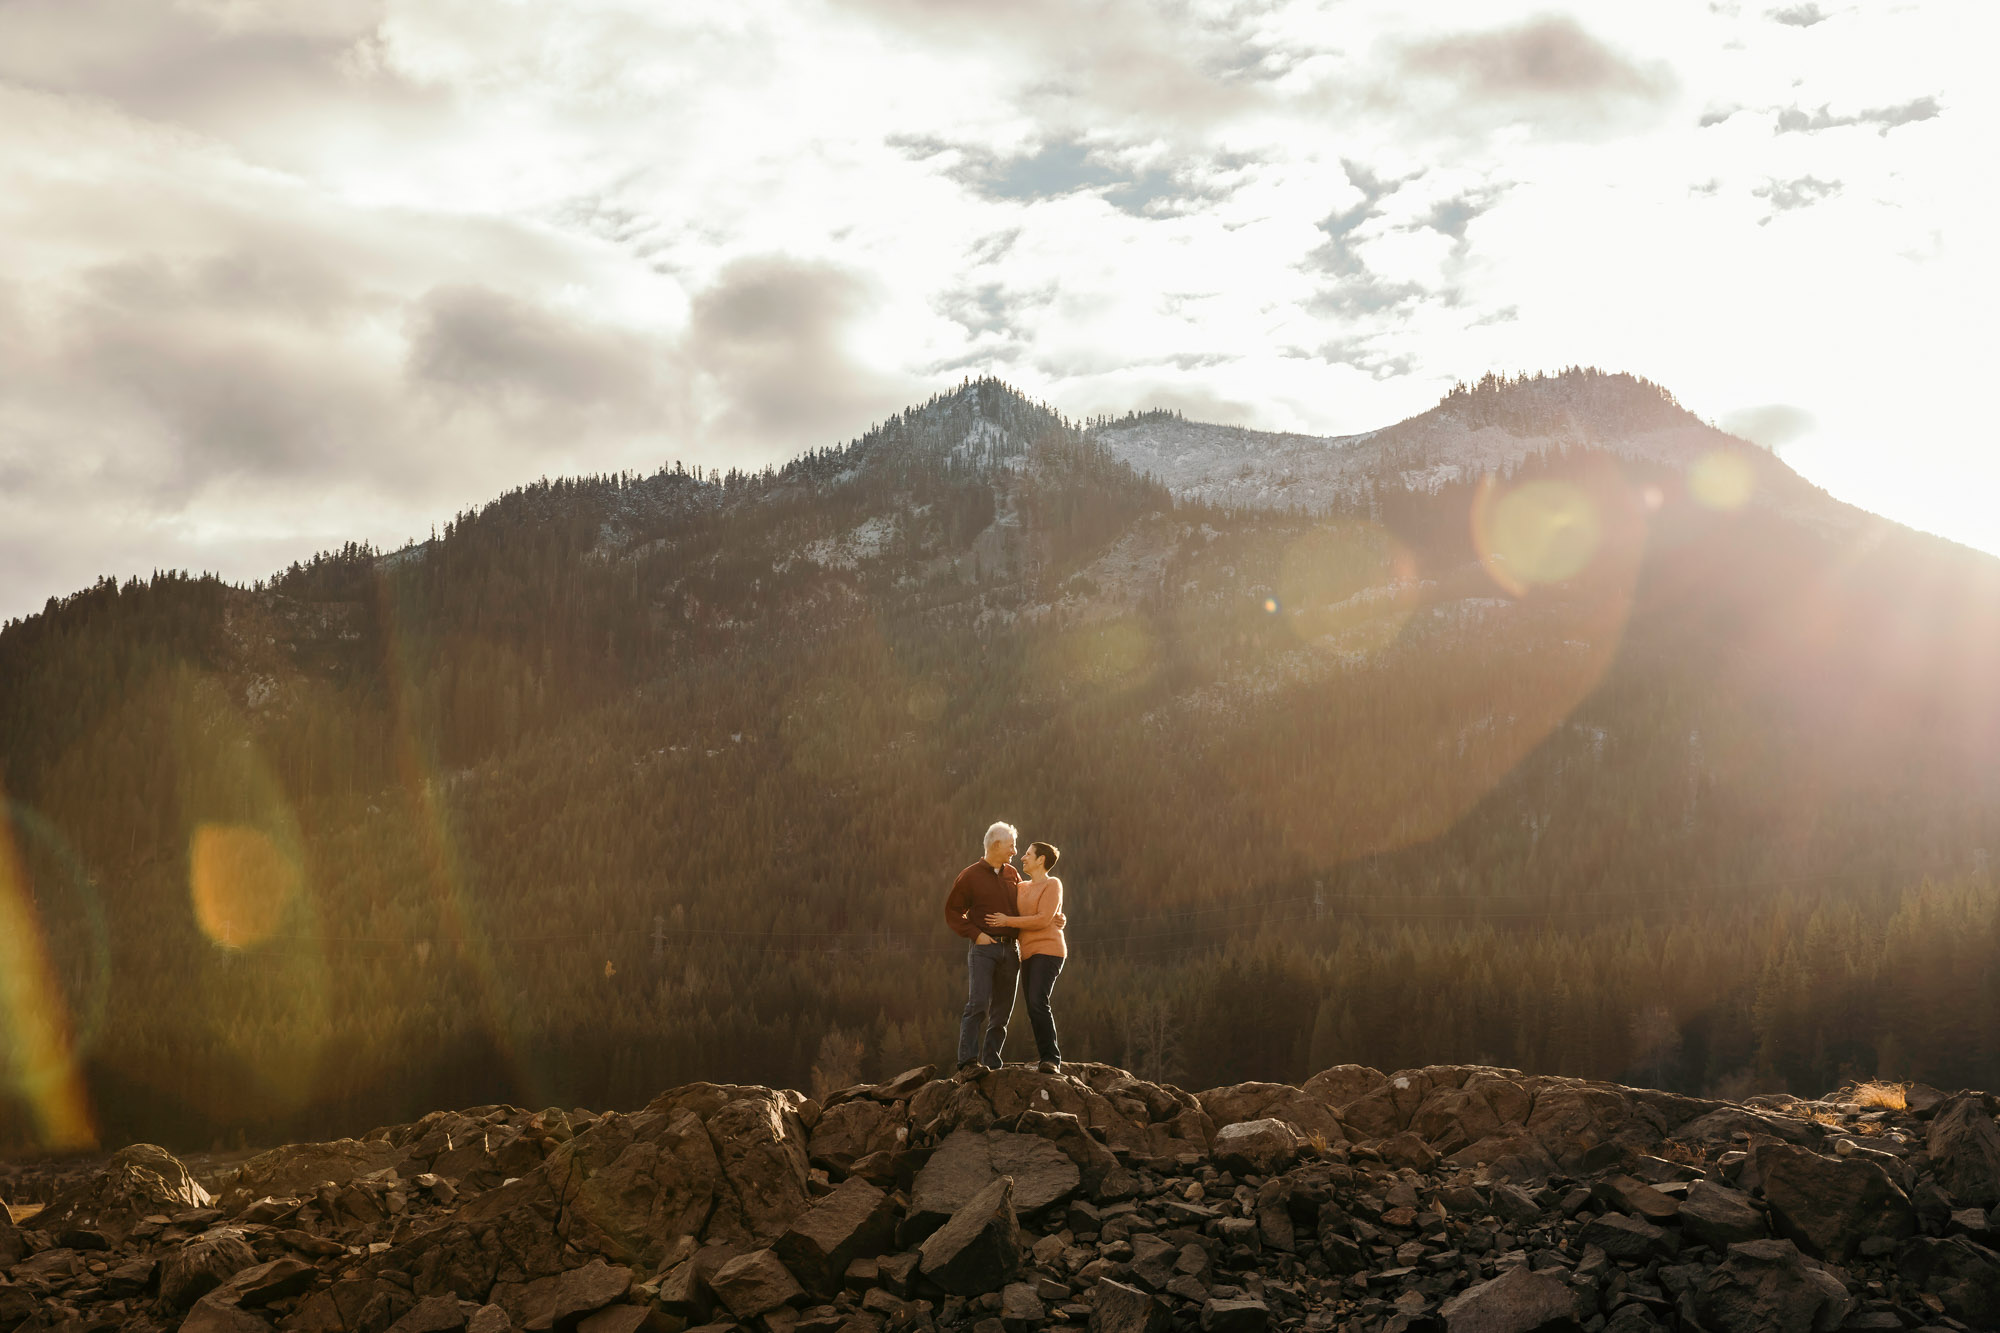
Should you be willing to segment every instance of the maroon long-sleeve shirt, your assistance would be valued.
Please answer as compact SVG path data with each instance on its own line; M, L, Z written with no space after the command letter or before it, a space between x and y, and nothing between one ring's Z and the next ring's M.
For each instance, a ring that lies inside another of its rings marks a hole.
M1016 889L1020 882L1019 872L1010 862L997 869L982 858L964 869L955 880L946 902L944 912L946 923L954 932L972 941L982 932L996 940L1013 940L1018 932L1012 928L989 929L983 924L986 916L995 913L1012 916L1017 914Z

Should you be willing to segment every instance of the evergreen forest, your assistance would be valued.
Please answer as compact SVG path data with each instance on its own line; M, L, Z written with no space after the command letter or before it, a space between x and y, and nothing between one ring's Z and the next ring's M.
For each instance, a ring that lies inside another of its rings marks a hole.
M1419 444L1332 511L1229 510L1175 497L1104 446L1111 420L1074 422L992 380L971 381L838 446L760 472L623 474L538 481L456 517L432 540L390 553L350 544L246 587L178 572L96 584L0 628L0 1004L0 1147L11 1154L145 1139L177 1148L332 1137L478 1102L624 1108L694 1079L827 1089L954 1057L964 945L941 924L944 893L995 818L1061 847L1071 957L1054 996L1066 1053L1197 1089L1250 1079L1296 1081L1328 1065L1475 1062L1706 1093L1822 1092L1853 1076L2000 1087L2000 639L2000 561L1840 506L1749 445L1709 432L1756 493L1747 504L1705 504L1682 466L1619 446L1633 432L1700 425L1644 380L1580 372L1455 389L1433 415L1521 435L1561 408L1565 442L1501 473L1426 481ZM1495 558L1507 524L1530 522L1534 557ZM1020 1011L1007 1054L1033 1058Z

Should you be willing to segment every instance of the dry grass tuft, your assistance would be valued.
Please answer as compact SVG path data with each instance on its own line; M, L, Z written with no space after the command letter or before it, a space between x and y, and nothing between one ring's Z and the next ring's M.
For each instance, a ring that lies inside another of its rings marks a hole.
M1852 1098L1853 1102L1864 1109L1878 1109L1900 1111L1907 1110L1906 1094L1908 1085L1879 1081L1872 1081L1857 1085Z
M1707 1150L1675 1140L1668 1140L1661 1145L1656 1154L1663 1159L1678 1164L1695 1167L1705 1167L1709 1164Z

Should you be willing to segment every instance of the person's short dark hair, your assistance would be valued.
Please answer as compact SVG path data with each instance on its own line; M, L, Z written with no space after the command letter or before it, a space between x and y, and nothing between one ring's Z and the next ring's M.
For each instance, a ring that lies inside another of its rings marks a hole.
M1053 872L1059 860L1060 854L1057 848L1045 841L1037 841L1030 844L1029 850L1034 852L1043 862L1045 872Z

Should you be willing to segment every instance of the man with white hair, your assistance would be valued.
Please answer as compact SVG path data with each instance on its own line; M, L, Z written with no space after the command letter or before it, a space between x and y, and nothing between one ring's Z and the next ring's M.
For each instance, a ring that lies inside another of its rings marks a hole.
M968 999L962 1014L957 1054L960 1075L969 1075L1002 1066L1001 1053L1015 1000L1020 967L1016 943L1017 931L1010 928L987 929L983 924L989 914L1013 915L1017 913L1016 891L1021 878L1012 861L1016 849L1017 829L1004 822L996 822L986 831L983 857L958 874L945 904L945 923L968 942Z

